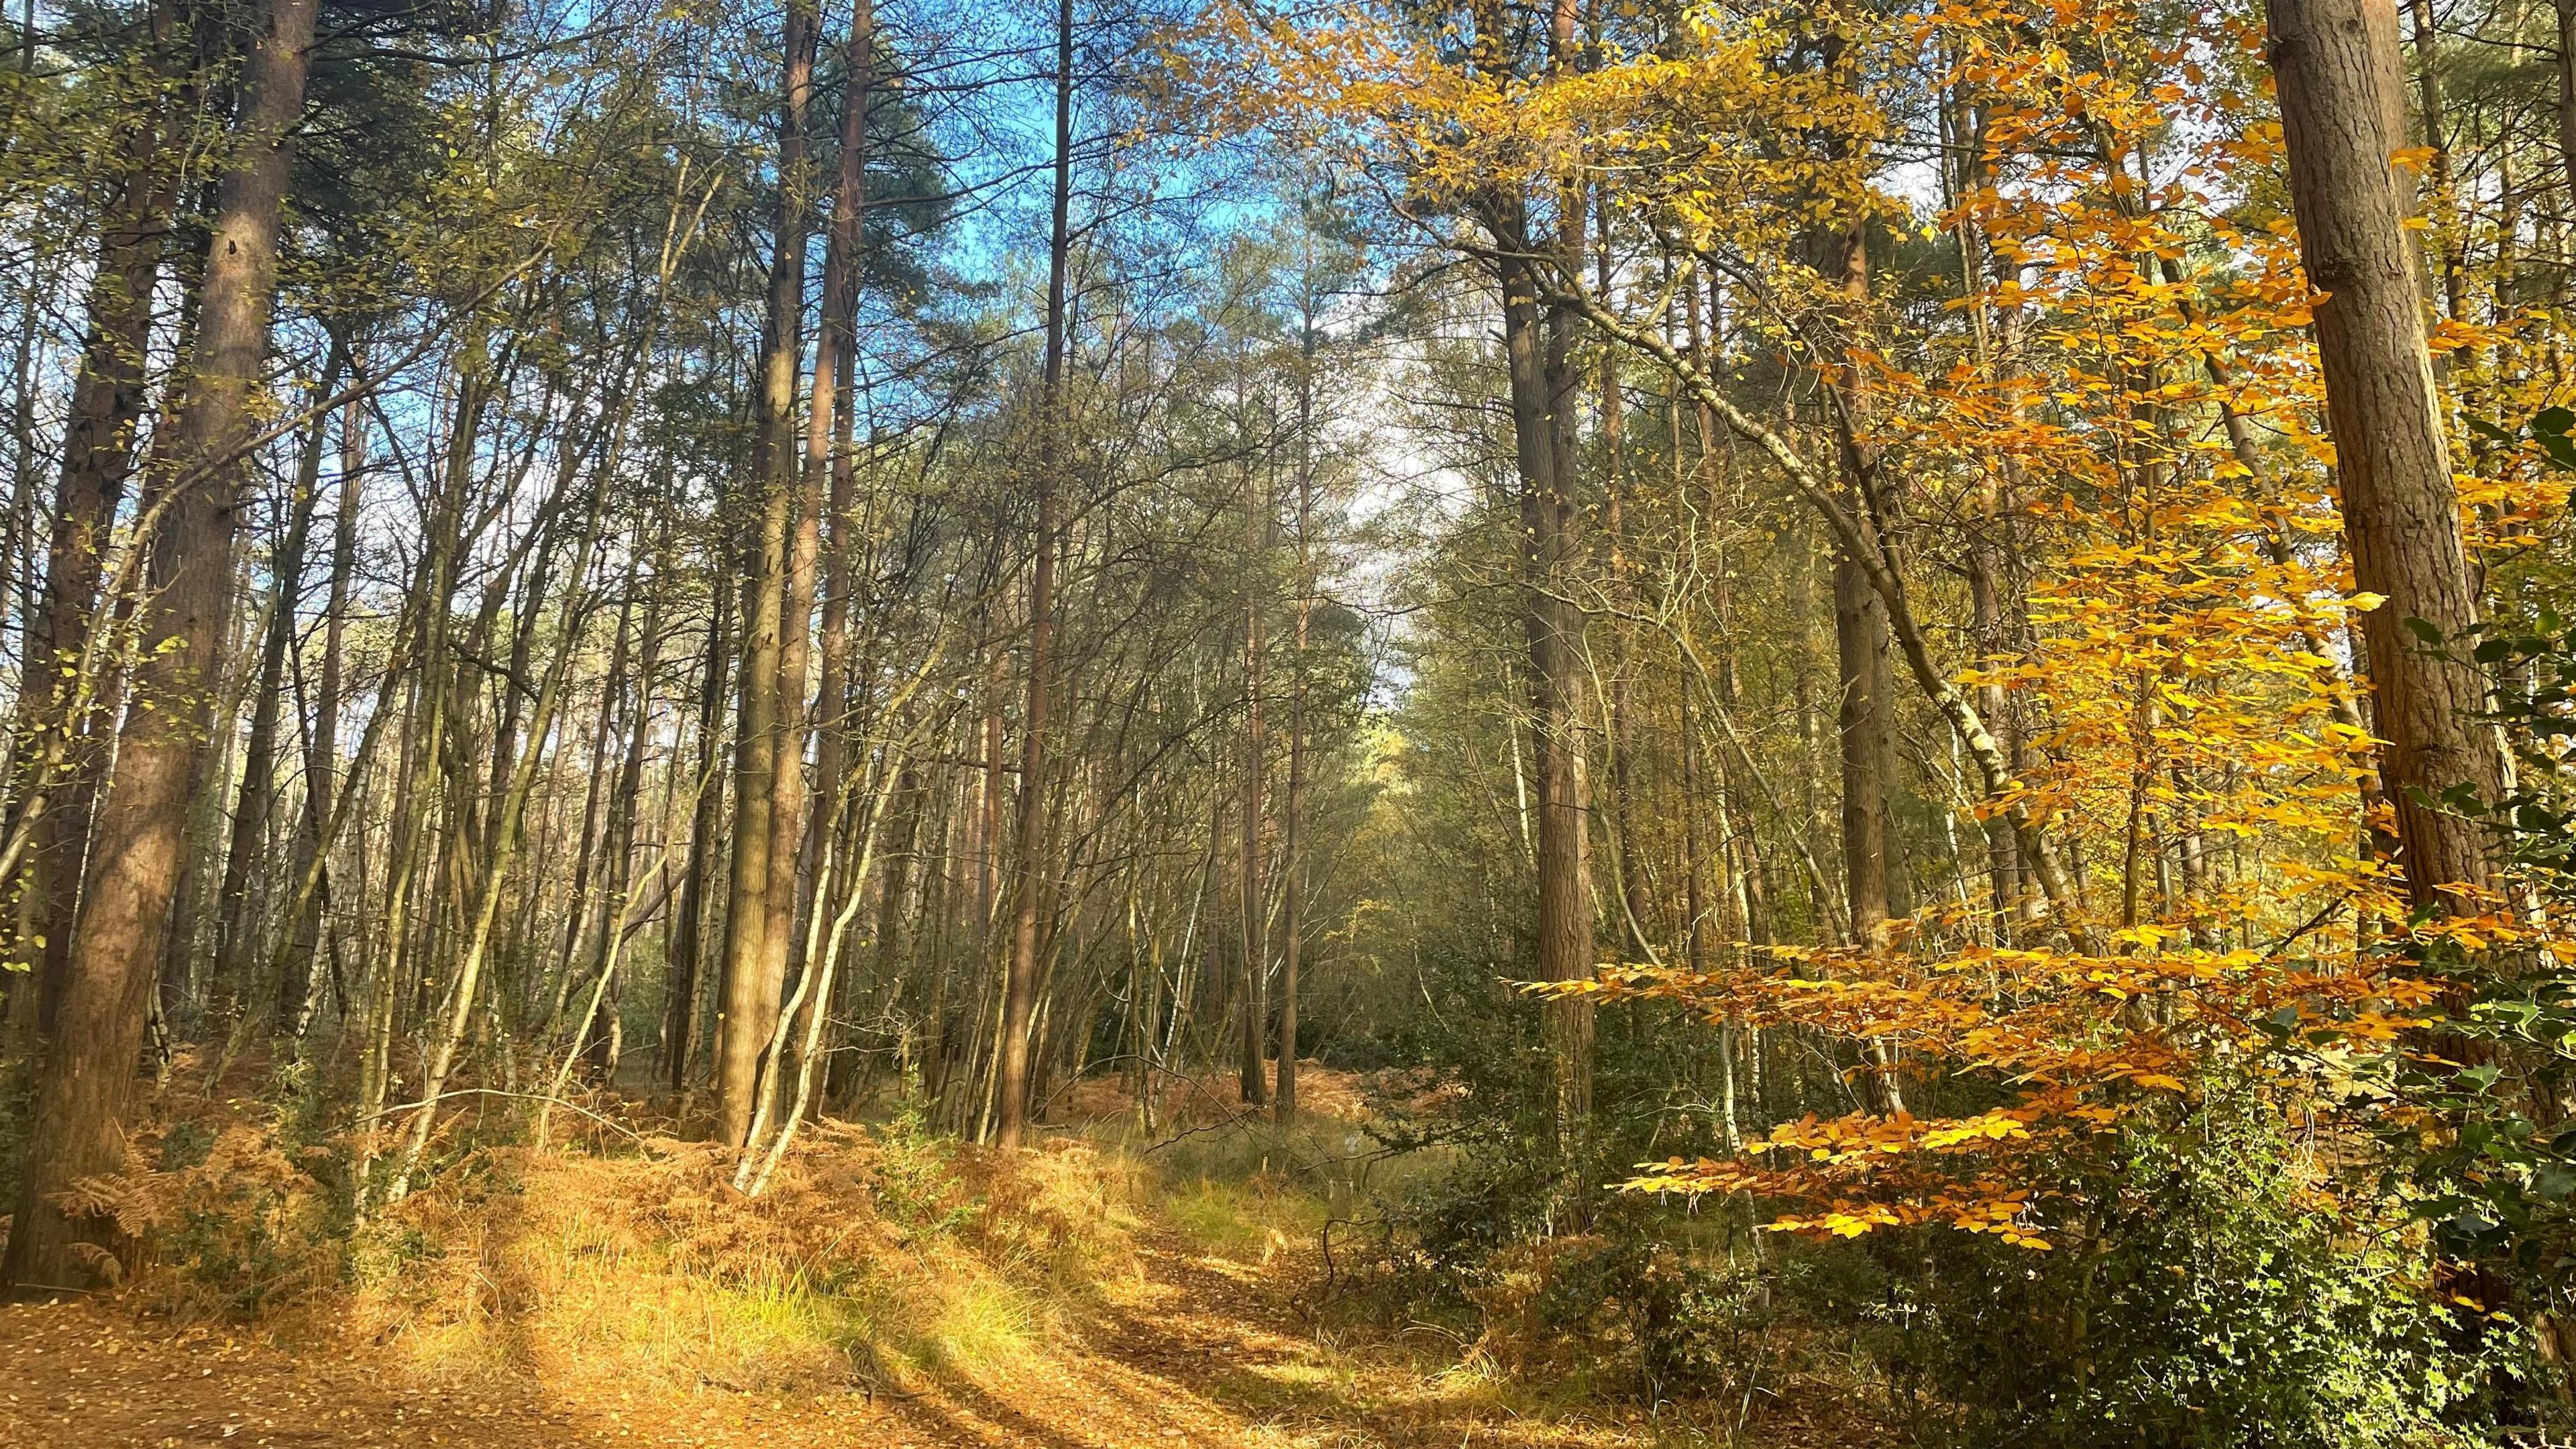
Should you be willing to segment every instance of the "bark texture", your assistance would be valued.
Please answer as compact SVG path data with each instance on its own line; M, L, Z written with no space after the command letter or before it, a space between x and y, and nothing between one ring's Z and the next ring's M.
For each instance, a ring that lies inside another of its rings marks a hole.
M290 133L301 113L319 0L270 0L249 57L233 139L236 159L222 186L182 402L150 474L148 508L157 511L146 597L136 612L143 652L133 688L138 702L122 729L116 772L101 804L92 862L54 1016L55 1038L35 1105L24 1185L0 1278L14 1290L83 1285L100 1274L113 1224L67 1213L59 1199L74 1183L124 1167L123 1121L132 1095L146 1012L179 874L190 787L204 743L192 725L207 694L221 685L211 669L231 604L239 483L264 372L276 281L278 235L291 155Z
M2403 144L2403 72L2392 0L2271 0L2268 17L2301 250L2312 283L2326 295L2314 314L2346 536L2359 588L2387 600L2362 618L2382 749L2379 771L2397 815L2400 868L2416 904L2463 903L2445 887L2487 883L2489 842L2482 825L2442 810L2433 798L2460 784L2495 799L2505 776L2500 741L2478 718L2485 705L2484 680L2475 665L2431 651L2411 621L2420 620L2450 640L2478 621L2429 353L2413 245L2404 227L2409 197L2390 155Z

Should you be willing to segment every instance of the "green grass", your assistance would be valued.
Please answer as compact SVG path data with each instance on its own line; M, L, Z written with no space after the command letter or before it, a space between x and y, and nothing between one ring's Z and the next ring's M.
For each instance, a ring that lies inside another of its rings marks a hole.
M1162 1198L1160 1212L1175 1231L1194 1247L1215 1255L1247 1260L1267 1257L1277 1246L1313 1239L1330 1215L1327 1205L1311 1195L1264 1180L1224 1181L1204 1177L1171 1185Z

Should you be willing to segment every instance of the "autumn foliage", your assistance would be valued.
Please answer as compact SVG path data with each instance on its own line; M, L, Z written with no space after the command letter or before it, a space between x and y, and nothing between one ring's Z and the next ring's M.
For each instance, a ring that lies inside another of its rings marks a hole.
M2181 1111L2211 1074L2255 1074L2265 1109L2330 1134L2373 1122L2396 1076L2441 1058L2432 1031L2480 963L2568 954L2550 926L2513 911L2410 921L2387 862L2391 821L2376 778L2366 685L2352 678L2354 619L2382 602L2355 590L2343 552L2321 390L2258 14L2243 8L1967 1L1899 10L1855 5L1704 4L1658 19L1624 9L1587 22L1580 53L1529 60L1531 40L1499 10L1344 6L1322 22L1221 6L1183 65L1231 125L1291 133L1370 180L1420 246L1499 247L1465 220L1480 195L1591 196L1599 267L1559 262L1550 284L1712 376L1814 382L1834 416L1777 433L1824 474L1841 446L1874 476L1846 501L1920 560L1910 587L1973 623L1940 638L1937 668L2010 737L2011 779L1985 784L1937 739L1922 748L1953 785L1954 841L2019 808L2071 861L2071 891L2054 900L1989 853L1993 891L1922 903L1884 947L1732 941L1708 968L1624 959L1543 995L1677 1002L1710 1023L1868 1045L1969 1112L1924 1117L1871 1105L1779 1123L1732 1155L1645 1165L1628 1188L1779 1203L1773 1227L1839 1236L1936 1223L2042 1250L2085 1213L2068 1166L2114 1153L2125 1126ZM2458 416L2519 416L2546 398L2555 366L2530 363L2546 315L2505 303L2440 317L2434 344ZM2569 496L2563 477L2460 432L2462 523L2490 570L2546 544ZM1858 305L1817 234L1864 223L1897 249L1902 275ZM1694 354L1675 328L1705 289L1713 338ZM2464 224L2434 191L2419 235L2435 242ZM2015 602L1969 611L1956 578Z

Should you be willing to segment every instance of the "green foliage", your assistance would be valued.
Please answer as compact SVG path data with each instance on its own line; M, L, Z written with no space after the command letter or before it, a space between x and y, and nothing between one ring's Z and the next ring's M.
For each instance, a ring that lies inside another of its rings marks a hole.
M2558 953L2520 945L2469 954L2446 941L2417 951L2422 971L2458 983L2434 1054L2392 1053L2382 1113L2393 1179L2402 1182L2445 1258L2483 1271L2488 1308L2563 1313L2576 1289L2576 1130L2559 1107L2576 1083L2576 975ZM2576 630L2545 606L2519 625L2496 620L2449 639L2431 633L2431 646L2459 651L2498 681L2491 709L2515 757L2514 787L2499 799L2482 800L2466 785L2444 792L2440 805L2484 822L2493 830L2520 892L2558 917L2576 897L2576 775L2566 755L2576 731ZM2530 420L2529 433L2555 467L2576 470L2575 413L2553 407ZM2506 442L2519 439L2482 424L2479 430Z
M2576 1049L2576 974L2552 973L2487 984L2445 1028L2449 1052L2477 1058L2477 1065L2457 1066L2446 1059L2402 1062L2397 1072L2393 1106L2385 1113L2394 1180L2404 1182L2416 1214L2427 1221L2445 1259L2502 1273L2521 1302L2486 1304L2493 1308L2556 1306L2576 1287L2576 1124L2535 1122L2530 1108L2536 1092L2554 1094Z
M2550 407L2534 415L2527 426L2529 440L2540 448L2551 466L2564 471L2576 471L2576 438L2571 438L2571 430L2576 430L2576 412L2562 407ZM2524 437L2480 419L2467 419L2469 428L2476 433L2499 443L2518 446Z
M2432 1262L2423 1236L2394 1213L2355 1220L2365 1205L2328 1203L2317 1192L2311 1157L2324 1145L2296 1140L2261 1099L2220 1085L2170 1126L2132 1131L2125 1155L2088 1193L2098 1212L2057 1250L2043 1255L1952 1234L1929 1241L1908 1286L1904 1326L1880 1341L1897 1386L1914 1394L1940 1436L1971 1444L2065 1446L2070 1449L2261 1445L2327 1449L2465 1443L2485 1412L2479 1388L2498 1366L2461 1334L2461 1315L2431 1299Z
M1789 1341L1778 1332L1795 1311L1754 1256L1638 1231L1635 1222L1619 1222L1597 1231L1518 1243L1491 1254L1466 1275L1467 1291L1480 1312L1486 1349L1504 1366L1524 1375L1575 1376L1595 1392L1652 1403L1688 1395L1732 1400L1761 1379Z
M984 1199L962 1193L954 1166L956 1142L934 1134L921 1110L912 1107L888 1124L877 1138L879 1150L869 1181L878 1213L915 1238L950 1236L984 1211Z
M1374 1129L1395 1148L1446 1148L1445 1165L1387 1197L1375 1289L1390 1317L1449 1319L1501 1369L1564 1388L1649 1404L1690 1395L1737 1401L1799 1346L1768 1331L1806 1311L1797 1296L1781 1296L1774 1271L1760 1263L1740 1205L1666 1202L1608 1191L1643 1158L1719 1151L1717 1124L1706 1106L1718 1094L1717 1036L1656 1005L1627 1003L1601 1015L1594 1068L1595 1112L1579 1142L1563 1143L1554 1124L1547 1049L1529 1001L1509 980L1468 954L1423 952L1417 979L1431 1008L1415 1013L1392 1034L1396 1055L1430 1067L1437 1110L1417 1121L1398 1116Z

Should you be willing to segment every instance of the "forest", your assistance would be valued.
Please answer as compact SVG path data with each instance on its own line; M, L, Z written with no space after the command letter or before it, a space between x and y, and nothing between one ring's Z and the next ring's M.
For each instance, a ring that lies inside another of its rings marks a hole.
M1681 1449L2540 1449L2576 1431L2576 0L18 0L0 37L0 1025L0 1445L921 1446Z

